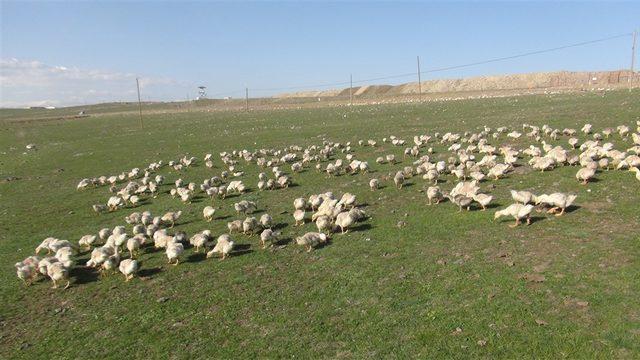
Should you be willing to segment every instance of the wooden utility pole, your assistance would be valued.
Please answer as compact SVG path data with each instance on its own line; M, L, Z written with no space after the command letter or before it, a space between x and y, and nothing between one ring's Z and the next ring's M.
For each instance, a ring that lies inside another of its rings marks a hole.
M245 90L245 111L249 112L249 102L248 87L246 87Z
M637 34L637 30L634 30L633 34L632 35L632 46L631 63L629 76L628 78L629 92L631 92L633 86L633 82L635 66L635 58L636 46Z
M636 46L637 34L637 30L633 32L632 48L631 65L631 73L633 74L635 66L635 58Z
M353 102L353 96L352 92L353 86L352 78L352 74L350 74L350 85L349 92L350 100L350 104L354 103Z
M141 98L140 93L139 78L136 78L137 91L139 108L139 117L141 129L143 129L144 128L142 115Z
M417 58L417 69L418 83L419 95L423 94L422 93L421 88L421 76L420 63L420 59L418 55Z

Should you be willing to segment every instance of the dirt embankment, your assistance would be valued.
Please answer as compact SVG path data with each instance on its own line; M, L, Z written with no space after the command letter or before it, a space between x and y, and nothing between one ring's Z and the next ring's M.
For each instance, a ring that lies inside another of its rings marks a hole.
M418 94L420 86L422 93L444 93L484 91L527 89L599 89L635 86L640 86L640 72L632 73L627 70L619 70L615 71L581 72L562 71L558 72L521 74L493 76L486 76L458 79L449 79L422 81L419 86L417 82L395 85L368 85L351 88L353 96L366 97L392 96ZM278 94L273 98L330 97L349 97L349 88L344 89L318 90Z

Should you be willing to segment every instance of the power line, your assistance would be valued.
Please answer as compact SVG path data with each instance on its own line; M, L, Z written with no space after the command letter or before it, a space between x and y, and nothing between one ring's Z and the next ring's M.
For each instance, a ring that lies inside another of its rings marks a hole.
M528 56L546 53L576 47L597 43L615 39L633 35L630 33L626 33L624 34L616 35L614 36L567 45L546 49L534 51L527 52L515 55L490 59L471 63L453 66L431 69L422 73L430 73L450 70L455 69L486 64L496 62L514 59Z
M624 33L617 35L565 45L539 50L525 52L513 55L488 59L474 62L451 66L430 69L418 72L421 74L427 74L452 70L481 65L515 59L535 55L553 52L576 47L584 46L607 41L629 36L633 36L633 33ZM254 92L287 91L285 90L300 90L314 88L318 88L344 86L355 84L359 84L377 81L396 79L400 78L413 77L417 73L413 72L358 80L316 84L268 88L262 88L250 89ZM213 96L241 93L245 90L238 90L238 91L213 94Z
M431 69L419 72L425 74L446 71L468 67L503 61L534 55L552 52L569 48L577 47L606 41L633 35L633 33L626 33L604 38L566 45L546 49L527 52L508 56L489 59L475 62L452 66ZM414 76L414 73L404 73L406 74L401 74L375 78L355 81L353 83L359 83L382 80L390 79L394 78Z

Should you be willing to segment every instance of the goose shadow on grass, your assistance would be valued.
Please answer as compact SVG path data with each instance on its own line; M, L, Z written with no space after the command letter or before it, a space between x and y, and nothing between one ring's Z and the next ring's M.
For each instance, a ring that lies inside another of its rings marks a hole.
M205 260L206 258L206 252L194 252L187 257L186 261L190 263L197 263Z
M177 221L174 225L174 228L178 226L180 226L190 224L195 222L195 220L186 220L188 221L183 221L179 223ZM166 229L171 230L173 230L169 227Z
M276 231L283 229L289 226L289 224L287 223L278 223L273 226L272 229Z
M504 206L504 205L498 202L492 202L486 206L487 210L492 209L498 208Z
M511 227L514 223L515 225L515 220L513 218L509 217L510 218L502 218L495 221L497 224L508 223ZM546 219L546 217L542 216L531 216L530 219L530 225L536 224L535 223ZM521 220L519 226L527 226L527 224L526 220Z
M573 212L578 210L582 207L578 205L571 205L565 209L565 213L573 213Z
M255 251L251 249L251 244L240 244L236 245L232 253L231 254L233 257L245 255L253 252Z
M332 239L328 238L327 239L325 242L319 244L315 247L313 251L321 249L332 244Z
M214 220L225 220L233 217L229 215L226 215L224 216L215 217Z
M151 277L161 272L163 268L159 267L155 267L153 268L144 268L139 270L137 274L138 276L143 277Z
M368 223L363 223L349 229L349 232L356 232L367 231L375 227ZM339 235L339 232L338 233Z
M84 267L76 267L72 269L70 273L70 277L76 278L74 284L80 285L95 282L99 279L99 275L98 271L92 268L82 266Z
M355 171L353 172L345 172L343 176L354 177L364 174L359 171ZM372 173L372 171L367 172L370 173Z
M582 208L581 206L577 205L571 205L565 209L564 214L572 213ZM556 213L551 213L547 212L551 209L544 209L540 210L535 210L539 213L547 214L547 216L551 216L558 215L562 209L558 209L554 212Z
M145 198L144 200L140 200L137 204L136 207L148 205L152 204L152 203L149 198Z
M473 211L483 211L483 209L481 205L477 203L474 202L471 206L470 204L470 210ZM498 208L502 205L498 203L491 203L486 206L486 211L496 208ZM463 212L465 210L464 206L463 208Z
M157 248L152 244L149 246L147 246L143 248L144 252L142 253L147 254L151 254L163 251L163 249L161 248Z
M279 246L288 245L288 244L293 242L293 238L289 237L285 238L283 238L279 239L272 244L275 246Z
M538 222L546 219L546 217L542 216L531 216L530 219L530 224L534 224ZM524 221L524 224L526 224L526 221Z

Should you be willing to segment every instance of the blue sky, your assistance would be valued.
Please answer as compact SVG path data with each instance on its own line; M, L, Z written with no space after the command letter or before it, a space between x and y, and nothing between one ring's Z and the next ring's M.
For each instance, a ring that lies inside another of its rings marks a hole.
M1 12L2 106L47 104L63 105L135 99L135 76L142 77L144 99L153 100L183 99L195 96L197 85L206 85L210 94L241 96L245 85L252 89L272 89L347 81L351 72L355 80L415 72L415 56L420 55L423 70L461 64L627 33L640 27L640 2L466 2L353 2L224 3L210 2L3 2ZM424 75L422 80L538 71L619 69L629 67L631 40L630 36L597 44L502 62ZM376 83L398 83L416 80L412 76ZM282 91L275 90L254 91L253 96L265 96Z

